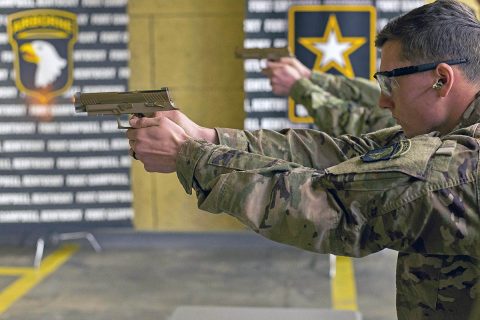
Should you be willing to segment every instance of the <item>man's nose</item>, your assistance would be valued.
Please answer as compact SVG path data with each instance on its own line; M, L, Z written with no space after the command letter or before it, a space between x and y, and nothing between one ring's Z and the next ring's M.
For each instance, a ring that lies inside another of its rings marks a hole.
M389 109L393 107L394 104L392 99L391 97L386 95L382 92L379 98L379 102L378 103L381 108Z

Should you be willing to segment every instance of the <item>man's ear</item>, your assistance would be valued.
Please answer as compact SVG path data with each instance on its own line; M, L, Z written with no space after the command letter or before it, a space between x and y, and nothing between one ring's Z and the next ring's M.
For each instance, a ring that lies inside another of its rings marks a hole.
M449 65L445 63L440 63L435 70L436 82L432 86L433 89L437 90L440 97L446 97L450 92L453 86L455 79L454 72L453 68Z

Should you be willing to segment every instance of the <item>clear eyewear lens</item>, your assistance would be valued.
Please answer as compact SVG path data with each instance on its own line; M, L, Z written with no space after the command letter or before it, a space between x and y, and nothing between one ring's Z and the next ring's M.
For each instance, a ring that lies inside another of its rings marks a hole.
M377 80L383 93L387 96L391 97L392 95L393 88L398 88L399 86L398 82L397 81L394 77L390 77L384 76L379 75L378 77L377 75Z
M382 92L387 96L391 96L392 92L391 79L385 76L379 75L378 74L376 78Z

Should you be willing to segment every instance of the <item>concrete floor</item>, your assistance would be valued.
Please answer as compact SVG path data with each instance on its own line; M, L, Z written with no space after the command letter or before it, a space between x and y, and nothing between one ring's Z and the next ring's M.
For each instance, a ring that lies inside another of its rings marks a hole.
M331 308L330 282L328 277L329 257L274 243L250 232L234 233L188 234L138 233L127 231L94 232L104 251L96 254L85 240L77 241L82 247L66 263L25 294L0 315L0 319L45 320L66 319L70 320L143 319L167 320L178 306L193 305L261 307L314 308ZM365 320L395 320L395 303L394 276L396 253L388 250L354 261L359 310ZM34 252L33 245L0 245L0 266L31 267ZM15 281L17 277L0 275L0 293ZM46 257L59 247L47 245Z

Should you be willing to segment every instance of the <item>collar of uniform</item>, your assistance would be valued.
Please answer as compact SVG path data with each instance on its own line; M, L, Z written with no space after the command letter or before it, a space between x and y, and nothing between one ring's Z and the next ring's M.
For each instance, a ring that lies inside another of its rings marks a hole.
M465 111L462 117L462 121L460 123L455 129L458 129L468 127L480 122L480 92L477 94L475 99L469 106Z

